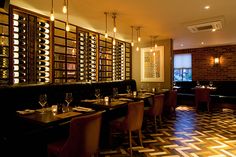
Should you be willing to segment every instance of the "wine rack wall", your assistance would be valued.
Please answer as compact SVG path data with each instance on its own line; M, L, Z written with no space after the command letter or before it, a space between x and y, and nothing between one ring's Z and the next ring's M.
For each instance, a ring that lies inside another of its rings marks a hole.
M13 16L10 22L10 27L12 28L11 32L12 38L12 56L13 60L12 64L13 64L12 68L13 74L11 79L13 84L17 84L40 83L46 83L50 81L50 33L50 25L48 19L36 15L32 15L25 12L16 8L12 8L11 11Z
M79 74L78 72L79 81L85 82L92 81L97 81L97 44L98 36L96 33L88 32L87 30L79 29L78 30L78 44L79 50L78 59L79 65L78 63L79 69Z
M100 81L107 81L131 79L131 44L126 42L122 41L116 39L116 45L112 44L114 38L110 37L106 38L104 35L70 24L70 31L65 30L66 23L64 21L56 20L53 22L49 21L49 17L44 16L12 5L10 5L9 13L4 12L0 12L0 85L50 83L81 82Z
M99 62L98 68L99 66L99 81L112 81L113 79L113 73L112 75L113 69L112 71L113 65L113 54L112 39L111 37L105 38L105 36L104 35L100 35L99 38L99 54L98 58L99 58L98 64Z
M124 80L125 72L123 71L125 71L124 67L125 67L124 63L125 55L125 43L120 41L117 41L115 45L113 45L113 80Z
M9 84L9 63L10 65L9 60L9 17L8 13L2 12L0 10L0 83L1 85L5 85Z
M132 68L131 69L132 62L132 48L131 43L127 43L126 41L125 46L125 51L124 66L125 72L124 76L125 74L124 78L125 76L124 80L127 80L132 79L132 75L131 77L132 71L131 72Z

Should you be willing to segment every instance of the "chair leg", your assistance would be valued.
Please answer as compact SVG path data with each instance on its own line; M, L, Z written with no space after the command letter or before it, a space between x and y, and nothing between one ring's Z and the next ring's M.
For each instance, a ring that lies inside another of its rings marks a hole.
M133 132L129 131L129 139L130 151L131 157L132 157L132 133Z
M162 116L160 114L159 117L160 126L162 126Z
M142 140L142 136L141 129L139 131L139 135L140 145L143 146Z
M210 112L210 103L208 102L207 104L208 112Z
M155 132L157 132L157 127L156 116L154 116L154 122L155 128Z

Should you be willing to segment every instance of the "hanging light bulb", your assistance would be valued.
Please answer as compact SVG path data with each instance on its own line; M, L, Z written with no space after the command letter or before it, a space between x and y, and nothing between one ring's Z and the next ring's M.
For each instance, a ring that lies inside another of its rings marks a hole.
M116 36L116 30L117 32L116 27L116 19L115 21L116 17L116 13L113 13L113 17L112 15L114 27L113 30L113 45L116 45L116 40L115 42L116 38L115 40Z
M105 31L105 38L108 38L107 23L107 16L108 12L103 13L105 14L105 23L106 25L105 28L106 26Z
M69 13L68 8L68 0L67 1L67 6L66 4L67 8L67 14L66 19L67 17L66 27L66 31L70 31L69 23L68 16L68 11Z
M138 42L141 42L140 29L140 27L138 27Z
M53 0L52 0L52 4L51 8L50 19L52 21L54 21L55 17L54 19L54 13L53 4Z
M116 23L116 13L113 13L113 16L112 16L114 24L113 31L115 34L117 32Z
M157 40L155 39L159 36L156 36L154 37L155 49L157 49Z
M139 41L138 43L139 37L139 31L140 27L138 27L136 28L137 34L137 44L136 51L139 51Z
M132 32L132 37L131 46L133 47L134 46L133 35L133 26L131 26Z
M64 14L67 13L67 7L66 0L64 0L63 9L62 10Z
M67 32L70 31L70 28L68 23L66 23L66 30Z

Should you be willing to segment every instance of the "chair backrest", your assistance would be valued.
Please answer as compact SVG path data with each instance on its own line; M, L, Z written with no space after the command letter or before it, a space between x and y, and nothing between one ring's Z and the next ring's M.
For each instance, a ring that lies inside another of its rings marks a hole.
M125 128L130 131L133 131L141 129L143 120L144 108L144 103L143 101L139 101L137 102L130 102L128 105L128 111L125 121Z
M95 153L97 153L99 146L100 133L101 125L101 120L102 114L103 113L99 112L94 114L73 118L70 123L70 131L69 136L61 151L60 152L59 157L90 157Z
M204 88L195 88L195 102L209 102L210 100L210 89Z
M159 94L161 95L154 95L153 98L153 103L148 112L150 115L154 116L161 115L163 110L164 100L164 94Z

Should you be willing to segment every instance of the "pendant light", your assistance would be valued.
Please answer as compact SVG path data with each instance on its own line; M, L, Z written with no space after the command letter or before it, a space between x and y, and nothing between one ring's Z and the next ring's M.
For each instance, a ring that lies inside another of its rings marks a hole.
M104 12L105 16L105 38L108 38L108 34L107 25L107 18L108 12Z
M153 36L150 36L151 40L151 47L150 51L153 52Z
M116 34L117 30L116 25L116 15L118 15L114 12L113 14L112 12L113 23L114 27L113 25L113 45L117 44L116 43Z
M65 15L67 12L67 7L66 0L64 0L64 2L62 10Z
M66 18L67 22L66 20L66 31L70 31L69 23L68 16L68 11L69 13L68 8L68 0L67 0L66 7L67 7Z
M137 28L136 26L137 36L137 44L136 51L139 51L139 42L141 41L140 32L140 26L138 26Z
M133 30L134 26L131 26L132 32L131 36L132 34L131 46L133 47L134 46L133 35Z
M53 4L53 0L50 2L52 2L51 6L52 4L51 8L50 19L52 21L54 21L55 17L54 19L54 13Z
M142 42L141 41L140 31L141 27L138 27L138 42Z

